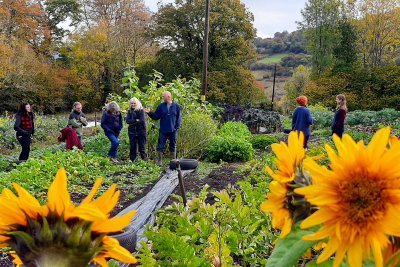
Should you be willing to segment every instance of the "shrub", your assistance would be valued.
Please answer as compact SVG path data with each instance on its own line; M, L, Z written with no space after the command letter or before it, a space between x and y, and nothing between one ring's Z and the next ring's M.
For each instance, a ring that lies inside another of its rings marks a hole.
M256 135L252 137L250 141L254 149L265 149L273 144L278 142L278 140L276 137L267 135Z
M258 108L249 108L244 111L242 121L254 132L259 132L259 128L261 127L265 128L266 133L273 133L282 130L282 125L279 113L272 111L268 111L264 109Z
M178 151L179 157L201 158L207 150L212 140L216 133L217 129L217 126L210 114L198 112L194 112L189 115L184 116L182 122L182 126L179 132L178 141Z
M218 162L222 160L226 162L245 161L250 160L254 154L254 150L252 146L249 142L244 139L231 136L218 136L214 138L208 151L208 159L212 162Z
M324 106L319 103L317 103L313 105L309 105L308 108L312 111L327 112L331 111L329 110L330 109Z
M250 140L252 136L251 132L245 124L240 122L226 122L221 128L219 132L219 135L225 137L234 137L240 139Z

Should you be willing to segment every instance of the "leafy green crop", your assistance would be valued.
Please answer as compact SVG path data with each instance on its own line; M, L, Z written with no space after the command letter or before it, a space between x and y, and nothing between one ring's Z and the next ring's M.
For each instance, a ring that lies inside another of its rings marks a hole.
M226 122L221 128L218 133L219 136L228 137L232 137L246 140L250 140L252 136L251 132L245 124L241 122L229 121L231 122Z
M265 135L253 135L250 141L254 149L265 149L270 148L271 145L279 142L277 138L275 136Z
M17 165L11 172L0 172L0 190L12 187L12 182L19 184L44 202L46 198L47 189L53 180L57 171L60 167L64 167L67 172L69 181L70 193L86 194L89 190L97 178L104 177L103 184L108 185L113 183L117 183L119 187L139 188L155 181L159 176L160 168L150 162L137 161L139 162L120 165L112 164L108 159L95 153L78 150L73 150L69 151L55 151L57 152L46 151L41 155L30 159L24 163Z
M229 136L216 136L213 140L207 153L208 159L212 162L218 162L223 161L227 162L244 161L250 160L254 155L254 150L250 142L246 141L247 140Z
M206 205L205 201L207 194L207 186L201 191L198 197L189 201L186 208L182 203L174 204L158 212L156 226L147 228L146 235L151 243L151 247L145 244L138 255L142 263L152 263L145 266L212 266L211 263L220 262L222 266L265 266L272 249L268 244L272 244L276 237L272 231L269 217L259 210L259 206L264 199L268 183L264 181L253 187L249 182L239 182L239 189L231 189L213 193L218 201L212 205Z

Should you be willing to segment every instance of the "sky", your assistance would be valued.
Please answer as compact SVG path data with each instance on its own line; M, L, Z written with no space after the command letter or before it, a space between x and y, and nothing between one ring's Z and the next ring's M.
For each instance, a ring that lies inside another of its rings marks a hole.
M297 29L296 21L300 21L301 17L300 10L304 7L306 0L241 0L254 15L254 25L257 30L257 36L265 38L268 37L273 37L275 32L281 32L285 30L291 32ZM173 2L173 0L144 0L146 4L150 9L152 11L157 11L157 3L159 2L166 3Z

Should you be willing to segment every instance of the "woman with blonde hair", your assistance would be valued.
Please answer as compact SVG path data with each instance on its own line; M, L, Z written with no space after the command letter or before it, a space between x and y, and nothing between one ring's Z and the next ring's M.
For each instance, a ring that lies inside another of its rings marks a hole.
M128 132L130 143L130 158L133 162L137 157L137 147L139 147L139 152L142 159L145 160L147 159L146 151L145 150L145 146L147 138L146 127L146 119L142 104L135 96L134 98L130 99L130 105L127 113L126 122L129 126L128 127Z
M342 94L340 94L336 96L336 102L337 104L336 111L333 122L332 123L332 135L334 135L335 134L341 138L344 132L344 127L346 116L348 110L345 96Z
M110 160L115 163L117 162L116 155L117 157L117 152L119 144L119 139L118 139L120 132L123 127L123 123L119 105L115 102L112 102L107 105L106 111L103 114L101 121L101 126L104 130L105 134L111 142L111 146L109 152Z

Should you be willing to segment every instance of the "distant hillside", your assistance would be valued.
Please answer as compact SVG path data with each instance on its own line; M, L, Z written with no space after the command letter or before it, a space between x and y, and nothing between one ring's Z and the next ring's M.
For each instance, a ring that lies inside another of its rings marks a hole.
M255 38L254 43L257 53L257 60L252 63L249 67L259 84L263 86L269 98L272 96L273 77L275 65L277 66L275 93L276 100L279 101L286 93L284 86L287 81L292 77L294 69L301 65L308 66L310 61L310 55L307 54L305 39L302 31L296 31L291 33L286 32L276 32L273 38Z
M307 54L306 45L306 40L304 35L302 31L298 30L291 33L284 31L282 33L276 32L273 38L261 38L259 37L255 39L254 44L256 48L257 54L264 55L269 55L283 53L303 54Z

